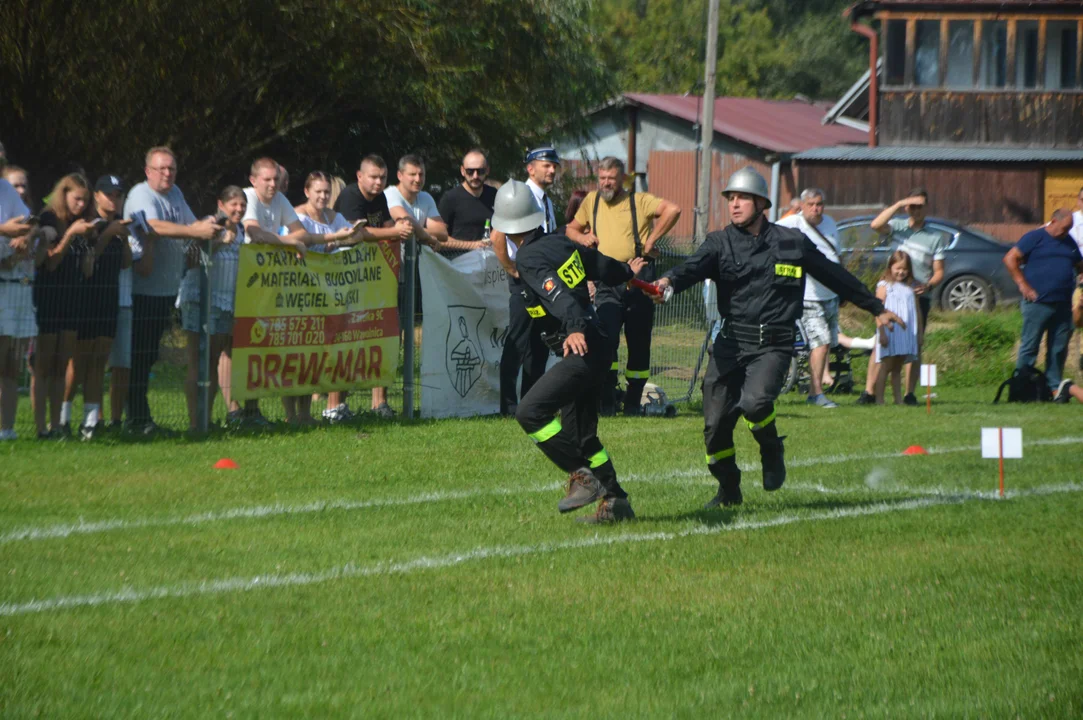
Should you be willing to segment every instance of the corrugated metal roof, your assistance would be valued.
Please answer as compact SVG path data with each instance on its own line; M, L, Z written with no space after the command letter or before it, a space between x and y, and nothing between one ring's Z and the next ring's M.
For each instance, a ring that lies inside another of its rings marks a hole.
M825 145L867 142L867 133L844 126L821 123L824 114L830 107L830 103L811 103L799 100L768 100L752 98L722 97L715 100L714 132L753 146L776 153L794 153ZM698 122L699 97L693 96L628 93L623 96L626 102L656 110L692 123Z
M1083 148L1061 149L1027 148L905 146L860 147L849 145L837 145L829 147L820 147L796 154L795 159L802 161L810 160L858 162L1035 162L1083 161Z

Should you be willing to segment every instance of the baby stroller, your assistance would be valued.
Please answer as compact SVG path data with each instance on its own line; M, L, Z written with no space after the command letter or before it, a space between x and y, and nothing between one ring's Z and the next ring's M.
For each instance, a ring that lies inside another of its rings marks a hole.
M808 394L810 384L809 349L806 331L800 319L796 321L795 353L780 394L784 394L796 389L799 393ZM854 384L850 350L837 344L830 350L828 360L828 371L834 381L832 385L823 387L825 394L849 394L853 392Z

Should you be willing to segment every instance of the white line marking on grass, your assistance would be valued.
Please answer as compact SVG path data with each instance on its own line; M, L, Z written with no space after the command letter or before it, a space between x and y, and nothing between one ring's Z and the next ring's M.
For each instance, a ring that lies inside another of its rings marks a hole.
M145 589L124 588L120 590L96 594L62 596L19 603L0 603L0 617L38 613L56 610L140 602L157 599L195 597L270 588L306 586L342 579L384 575L400 575L425 570L445 569L469 562L494 558L507 558L630 543L666 541L687 537L712 535L725 532L750 531L806 522L840 519L905 511L940 505L961 504L965 499L949 498L923 498L912 500L819 512L801 516L783 515L764 521L739 520L729 525L700 525L674 532L598 534L586 538L558 543L481 547L463 552L432 556L423 556L407 561L383 562L361 567L350 564L318 572L229 578Z
M19 603L0 603L0 617L40 613L51 611L127 603L137 603L157 599L196 597L271 588L307 586L342 579L387 575L403 575L419 571L445 569L469 562L495 558L500 559L630 543L666 541L689 537L714 535L729 532L752 531L801 523L869 516L940 506L959 505L976 500L993 500L996 496L991 493L957 493L953 495L936 496L798 515L786 514L767 520L749 520L741 518L728 525L697 525L674 532L628 533L610 535L598 534L577 540L531 545L480 547L468 551L432 556L423 556L407 561L383 562L361 567L351 564L318 572L229 578L145 589L124 588L120 590L96 594L62 596ZM1072 483L1059 486L1048 486L1014 492L1009 497L1037 496L1083 490L1083 486Z
M75 535L95 534L112 531L174 526L196 526L209 523L341 510L345 511L424 504L486 497L548 492L562 488L562 483L546 483L525 486L424 493L408 497L365 500L340 500L318 501L295 505L278 504L259 506L244 506L225 510L159 518L113 519L86 522L81 519L75 523L19 528L0 535L0 544L22 541L31 541L66 538ZM674 481L701 485L694 479L703 479L707 485L714 480L703 465L690 469L648 474L628 473L621 477L622 483L656 483L675 484ZM844 454L792 459L787 462L789 469L869 460L881 460L901 457L898 451L889 453ZM1026 446L1083 444L1083 437L1062 437L1027 441ZM930 455L980 451L979 444L957 447L926 449ZM833 492L821 485L812 486L790 483L787 488ZM760 471L759 464L741 465L742 471L752 473ZM840 489L838 493L853 492L861 489ZM922 494L922 490L914 490L913 494Z

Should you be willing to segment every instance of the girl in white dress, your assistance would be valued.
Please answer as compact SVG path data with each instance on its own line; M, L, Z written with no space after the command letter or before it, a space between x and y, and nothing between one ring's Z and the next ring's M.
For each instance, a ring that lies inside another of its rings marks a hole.
M886 381L890 375L895 405L903 404L902 381L902 371L904 364L915 361L918 351L917 341L919 330L920 316L917 312L915 295L911 287L913 280L911 256L898 249L889 258L886 269L876 288L876 295L884 304L886 309L892 311L902 319L906 327L896 326L880 328L875 360L881 364L875 387L876 404L884 405Z

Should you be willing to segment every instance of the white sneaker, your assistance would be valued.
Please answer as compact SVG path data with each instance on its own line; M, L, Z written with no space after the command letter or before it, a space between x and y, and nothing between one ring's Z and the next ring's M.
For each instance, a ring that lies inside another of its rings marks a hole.
M17 433L12 429L8 430L0 430L0 441L17 440Z
M322 412L322 417L332 424L347 422L354 418L354 413L349 408L347 404L343 403L335 407L326 409Z

